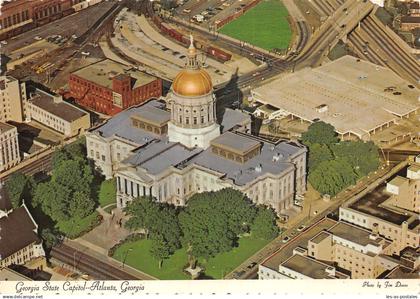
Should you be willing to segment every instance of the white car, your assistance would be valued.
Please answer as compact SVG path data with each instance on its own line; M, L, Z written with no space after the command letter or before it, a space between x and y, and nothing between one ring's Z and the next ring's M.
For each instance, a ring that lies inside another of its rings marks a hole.
M4 40L0 42L1 44L6 45L9 43L5 40Z
M34 39L38 41L42 40L42 37L38 36L35 36Z
M298 227L297 230L297 231L301 232L305 230L306 228L306 226L304 225L302 225Z

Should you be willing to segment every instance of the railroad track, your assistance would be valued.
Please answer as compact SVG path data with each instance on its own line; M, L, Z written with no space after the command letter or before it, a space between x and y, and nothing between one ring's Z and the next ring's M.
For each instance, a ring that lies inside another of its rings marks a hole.
M69 246L64 244L60 244L51 250L51 257L83 272L98 280L138 280L138 278L120 269L100 260L80 251Z
M0 179L1 183L7 182L12 174L18 172L30 176L43 172L47 173L51 171L52 169L52 163L51 165L52 158L52 154L54 153L51 153L38 159L27 165L8 174Z
M417 85L420 78L420 65L412 55L402 48L399 44L387 31L377 18L372 13L360 22L360 29L353 30L348 36L349 44L359 57L366 59L376 64L388 67L402 77ZM326 17L330 16L344 4L344 0L315 0L310 2L320 16ZM381 56L374 48L379 49L386 54Z

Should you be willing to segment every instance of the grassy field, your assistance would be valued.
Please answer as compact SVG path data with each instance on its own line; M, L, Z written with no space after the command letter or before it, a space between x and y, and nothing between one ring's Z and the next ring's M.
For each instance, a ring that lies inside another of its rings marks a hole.
M288 14L287 10L283 5L280 0L264 0L253 8L237 19L227 24L221 28L220 32L227 35L240 40L245 41L256 46L269 50L276 48L280 49L284 49L288 47L292 33L287 18Z
M100 223L99 213L95 210L93 213L84 218L73 218L67 221L61 221L56 224L57 228L69 238L73 239L91 230L95 227Z
M186 251L182 248L178 250L168 259L163 262L162 270L158 268L158 261L150 256L149 252L151 244L151 240L141 240L133 242L125 243L116 250L113 257L122 262L127 253L126 264L131 266L160 279L169 280L183 280L191 278L182 272L183 268L188 263ZM250 256L268 243L270 241L257 239L248 236L239 239L239 246L228 252L220 254L213 258L206 260L200 259L199 263L205 266L206 269L205 274L210 278L219 279L230 272L244 261ZM129 251L130 247L133 250Z
M111 180L106 180L102 182L100 187L99 194L99 203L101 207L104 207L110 204L112 204L116 202L116 184L115 179L109 179Z

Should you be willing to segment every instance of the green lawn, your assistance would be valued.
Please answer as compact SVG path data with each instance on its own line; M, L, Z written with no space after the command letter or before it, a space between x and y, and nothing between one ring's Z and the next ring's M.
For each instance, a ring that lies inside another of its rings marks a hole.
M205 274L216 279L220 279L233 270L237 267L253 254L270 242L269 240L265 240L253 238L250 236L240 238L239 242L239 246L231 250L231 251L220 254L214 258L210 258L207 262L200 260L199 262L204 265L206 269Z
M101 207L104 207L108 205L116 202L116 183L115 179L109 179L111 180L106 180L102 182L100 187L99 194L99 203Z
M119 261L123 261L126 255L126 264L131 266L160 279L167 280L182 280L189 279L189 277L183 273L182 268L187 262L187 255L184 249L177 250L170 258L164 261L161 269L159 269L157 260L152 257L149 252L152 240L140 240L133 242L128 242L119 247L115 252L113 257ZM128 251L131 247L133 251Z
M281 49L285 49L288 47L292 33L287 18L288 12L280 0L264 0L253 8L237 19L227 24L220 29L220 32L242 41L245 41L256 46L269 50L276 48Z
M91 230L95 227L100 223L100 214L95 210L92 214L82 219L78 218L73 218L69 220L57 222L56 227L63 233L68 237L72 239L76 238L85 233Z
M138 241L125 243L116 250L113 257L123 262L127 252L126 263L131 266L160 279L170 280L189 279L188 275L184 274L182 270L183 266L187 264L187 256L186 251L182 248L178 250L168 259L163 262L162 270L158 268L158 261L151 257L149 253L151 244L151 240L140 240ZM206 276L219 279L233 270L254 253L266 245L270 241L257 239L249 237L244 237L239 240L239 246L228 252L220 254L206 261L200 258L199 263L205 266L206 270L205 272ZM128 251L131 247L132 251Z

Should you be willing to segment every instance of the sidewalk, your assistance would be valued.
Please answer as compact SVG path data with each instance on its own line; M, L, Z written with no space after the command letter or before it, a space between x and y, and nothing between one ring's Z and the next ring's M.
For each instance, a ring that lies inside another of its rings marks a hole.
M156 278L138 270L126 264L125 263L124 268L122 263L112 258L95 251L90 247L83 245L76 241L70 240L65 240L65 244L69 246L95 258L101 261L121 270L131 275L136 277L140 280L156 280Z

